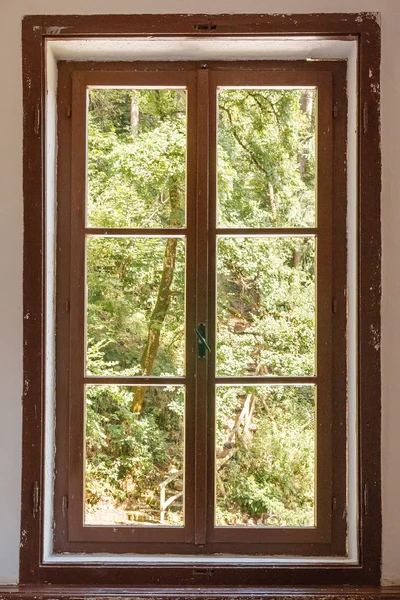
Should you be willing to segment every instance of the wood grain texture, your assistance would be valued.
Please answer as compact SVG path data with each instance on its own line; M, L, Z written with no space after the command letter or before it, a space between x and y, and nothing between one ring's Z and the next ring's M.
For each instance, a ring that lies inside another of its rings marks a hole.
M199 587L187 588L177 587L171 588L151 587L101 587L59 586L0 586L0 600L84 600L106 600L153 598L158 600L178 598L182 600L195 598L219 600L233 598L237 600L250 600L254 598L265 598L269 600L387 600L397 600L400 596L400 587L342 587L338 586L324 587L234 587Z

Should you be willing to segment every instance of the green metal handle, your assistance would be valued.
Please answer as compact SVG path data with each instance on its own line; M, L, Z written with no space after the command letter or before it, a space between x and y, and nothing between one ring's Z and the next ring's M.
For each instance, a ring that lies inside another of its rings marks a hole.
M211 352L211 349L206 340L206 327L204 323L200 323L195 329L195 332L197 336L198 340L198 356L201 358L205 357L206 351Z

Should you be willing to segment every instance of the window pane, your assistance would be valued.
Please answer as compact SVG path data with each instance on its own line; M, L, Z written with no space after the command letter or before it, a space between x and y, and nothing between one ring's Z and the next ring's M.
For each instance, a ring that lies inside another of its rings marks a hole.
M251 238L219 237L217 249L217 375L243 376L256 375L301 376L313 375L315 371L315 237L261 238Z
M133 376L138 375L175 376L184 374L184 336L185 312L184 308L185 252L185 241L179 238L145 238L89 237L87 241L87 372L92 375L118 375Z
M307 89L298 90L276 89L221 89L218 94L218 224L222 227L302 227L315 226L315 90Z
M179 227L185 225L186 163L186 90L146 89L91 89L89 93L88 110L88 180L87 221L89 227Z
M118 386L91 385L86 387L86 472L85 523L100 525L148 525L183 526L184 472L184 388L177 386L162 387Z
M316 439L315 422L315 401L314 386L267 386L249 387L217 386L216 461L216 526L296 527L315 525L315 454Z

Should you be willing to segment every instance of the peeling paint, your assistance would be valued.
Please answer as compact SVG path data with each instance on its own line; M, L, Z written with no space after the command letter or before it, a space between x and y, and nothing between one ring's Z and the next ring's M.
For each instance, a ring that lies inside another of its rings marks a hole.
M371 83L370 87L373 93L375 94L379 94L380 92L380 87L379 83Z
M364 12L366 13L361 13L355 18L356 22L361 23L362 23L367 20L372 20L379 24L380 24L380 13L378 12Z
M24 320L28 320L30 318L30 314L28 311L24 316Z
M27 530L25 529L23 529L21 533L20 549L21 548L23 548L27 542Z
M55 26L51 26L46 29L46 34L49 35L59 35L63 30L67 29L67 27Z
M380 349L381 344L380 339L380 334L379 330L375 329L374 325L371 325L370 328L371 338L371 342L370 342L373 348L377 351L381 350Z

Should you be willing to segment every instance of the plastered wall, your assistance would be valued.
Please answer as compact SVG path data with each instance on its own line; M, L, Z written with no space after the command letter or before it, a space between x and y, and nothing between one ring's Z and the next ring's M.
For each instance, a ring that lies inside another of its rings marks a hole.
M382 141L383 163L382 230L383 234L382 359L383 392L382 403L383 537L383 584L400 584L400 216L400 0L262 0L218 0L87 0L0 0L0 53L1 57L0 104L0 383L0 584L17 583L18 574L21 450L22 338L22 239L23 234L22 173L22 106L20 26L24 14L161 13L283 13L380 11L381 16L383 52L382 57Z

